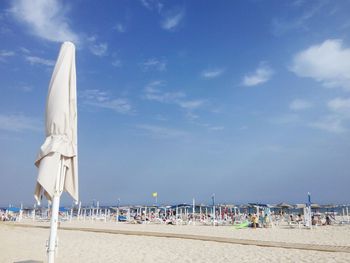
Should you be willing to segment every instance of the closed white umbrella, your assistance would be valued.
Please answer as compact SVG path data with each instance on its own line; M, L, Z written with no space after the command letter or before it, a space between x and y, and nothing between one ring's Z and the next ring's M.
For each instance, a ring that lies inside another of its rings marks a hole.
M49 262L54 262L54 258L56 243L59 204L61 194L64 190L68 192L74 200L78 201L78 176L77 153L77 112L76 79L75 56L75 47L73 43L69 42L64 42L61 47L60 51L52 76L49 87L46 108L46 139L41 148L35 163L38 168L38 177L34 196L39 203L43 193L49 201L52 201L52 211L50 237L48 251Z

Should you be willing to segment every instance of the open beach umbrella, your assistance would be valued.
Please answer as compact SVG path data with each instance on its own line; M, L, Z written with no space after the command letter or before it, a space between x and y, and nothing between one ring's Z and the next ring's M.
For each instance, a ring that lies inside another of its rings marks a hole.
M75 47L73 43L69 42L64 42L61 47L60 52L51 79L47 98L46 111L46 139L44 143L41 147L37 158L35 164L38 168L38 177L34 196L39 203L43 193L48 200L52 202L52 211L50 237L48 251L49 262L53 262L55 253L59 205L61 193L65 190L71 195L74 200L78 201L78 176L77 153L77 112L76 79L75 56Z

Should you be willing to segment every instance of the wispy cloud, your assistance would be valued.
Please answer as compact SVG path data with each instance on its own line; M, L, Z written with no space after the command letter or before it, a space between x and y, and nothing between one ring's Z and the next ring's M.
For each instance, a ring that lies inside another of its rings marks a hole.
M205 70L201 72L201 75L203 78L210 79L218 77L222 75L224 71L224 69L219 68L215 69Z
M182 8L165 8L164 4L161 1L157 0L140 0L140 1L145 8L151 11L155 11L156 12L161 16L161 20L160 25L162 29L169 31L175 31L181 24L185 16L185 10Z
M292 113L294 114L284 114L274 117L270 118L269 121L274 124L284 125L295 124L300 122L300 118L299 115Z
M184 131L172 128L165 127L161 126L145 124L139 124L141 125L137 125L136 128L146 131L148 134L155 138L160 139L171 139L182 138L188 136L188 133Z
M55 61L51 60L38 57L34 56L25 56L25 60L26 60L32 65L38 64L48 66L53 66L55 65Z
M83 99L83 103L86 105L91 106L108 109L112 110L118 113L125 114L132 114L134 111L128 99L124 98L112 98L106 91L102 91L98 89L92 89L88 90L85 90L79 93L79 96Z
M167 64L166 60L165 59L161 59L151 58L141 63L140 64L141 67L143 71L147 71L154 70L159 71L161 72L166 70Z
M222 131L226 128L223 126L212 126L208 128L210 129L208 130L215 131Z
M300 99L296 99L294 100L289 104L289 108L294 111L298 111L307 109L312 107L313 105L312 103L306 100Z
M26 54L30 54L32 52L30 50L24 47L20 47L19 49L22 53Z
M20 114L10 114L8 115L4 114L0 114L0 130L10 131L15 132L36 131L36 132L41 130L44 129L40 127L43 127L42 123L37 119Z
M118 52L114 52L113 54L112 52L112 66L116 67L117 68L121 68L123 65L123 63L119 56Z
M350 117L350 98L341 98L339 97L328 101L327 105L330 110L339 114L341 114L345 117Z
M151 11L155 10L159 13L161 13L162 10L164 6L159 0L140 0L140 1L144 7Z
M145 88L145 97L147 100L151 100L163 103L178 103L179 100L186 97L186 95L182 92L165 92L161 91L161 87L165 86L165 81L161 81L157 80L159 81L153 81L148 84Z
M308 5L305 12L298 12L302 14L292 19L284 18L273 18L271 25L272 30L272 34L276 36L280 36L286 33L295 30L309 31L309 27L310 21L317 16L325 5L327 1L314 1L312 5ZM304 2L302 1L291 2L291 8L298 8L302 6Z
M259 67L256 69L254 73L246 74L243 79L241 83L245 86L254 86L265 83L265 82L269 81L274 73L274 72L271 67L269 67L266 63L262 62L261 62Z
M192 111L201 107L205 104L206 101L201 99L188 99L186 94L185 93L180 91L172 92L162 92L161 87L165 86L165 82L161 81L151 81L145 88L145 97L147 100L151 100L159 102L164 103L174 104L186 110L191 111Z
M343 120L340 116L336 115L328 115L315 122L312 122L308 125L311 127L323 130L329 132L338 134L343 133L347 131L347 129L344 125Z
M346 90L350 90L350 48L343 47L343 41L339 39L329 39L320 44L312 46L298 53L294 56L292 66L291 64L290 70L298 76L311 78L327 87L341 87Z
M112 63L112 66L119 68L122 67L123 63L122 63L121 59L114 59Z
M176 29L180 24L183 19L185 14L184 10L182 10L175 12L171 12L166 15L165 14L161 23L161 27L166 30L171 31Z
M0 50L0 61L4 61L7 59L5 58L11 57L15 55L15 52L6 50Z
M117 32L122 33L126 32L126 27L125 25L121 23L118 23L112 28L115 29Z
M26 25L30 33L45 40L56 42L61 42L69 40L77 44L80 42L78 34L73 31L70 25L69 20L67 15L69 10L68 6L57 0L33 0L29 1L25 0L14 0L10 2L12 7L8 10L16 20Z
M108 45L107 43L103 43L97 42L97 38L96 36L92 36L87 39L89 43L89 48L92 54L93 54L100 57L108 55L107 54L108 49Z
M197 109L203 106L205 102L205 100L187 100L185 101L178 101L178 105L183 108L190 111Z
M337 134L346 132L349 130L350 110L350 98L344 98L338 97L327 102L327 106L329 113L323 117L322 117L317 121L309 123L311 127L316 128Z
M158 80L150 82L145 88L144 91L144 98L151 101L156 101L161 103L172 104L177 106L185 111L185 115L189 120L197 119L198 115L193 112L198 109L204 107L208 100L200 99L189 99L187 95L183 92L179 91L169 92L165 92L161 89L167 84L163 81Z

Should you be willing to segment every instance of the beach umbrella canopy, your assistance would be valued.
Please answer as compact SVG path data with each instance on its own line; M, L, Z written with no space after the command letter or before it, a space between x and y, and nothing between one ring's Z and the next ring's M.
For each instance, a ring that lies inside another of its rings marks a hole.
M49 201L51 201L55 191L56 187L62 188L66 191L77 201L78 199L78 177L77 154L77 114L76 89L75 46L69 42L63 42L51 79L47 98L46 111L46 139L44 143L41 147L35 163L38 168L38 175L35 193L36 199L39 203L43 192ZM64 175L57 182L57 172L60 168L60 163L61 159L66 171ZM59 181L60 185L56 185Z
M316 203L312 203L311 206L311 208L315 209L319 209L322 207L320 205Z
M297 209L302 209L306 207L306 204L295 204L294 208Z
M46 107L46 139L41 147L35 163L38 168L38 176L34 196L39 203L43 193L49 201L52 201L52 209L50 233L48 248L48 262L53 263L55 257L59 204L61 193L65 190L71 195L74 200L78 201L78 176L77 153L77 107L76 84L75 51L75 47L73 43L69 42L64 42L61 47L60 51L52 76L49 86Z
M325 204L327 205L322 205L321 208L330 209L335 208L338 206L334 204Z
M20 212L20 208L14 207L9 207L5 209L7 210L7 211L16 213Z
M293 206L284 202L281 203L276 205L277 208L288 209L293 208Z

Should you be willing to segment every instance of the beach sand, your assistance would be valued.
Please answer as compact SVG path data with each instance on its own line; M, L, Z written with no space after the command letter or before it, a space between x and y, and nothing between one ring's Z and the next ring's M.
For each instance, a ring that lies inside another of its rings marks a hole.
M136 235L142 232L173 233L191 235L259 240L307 244L314 244L350 247L350 226L333 226L321 227L312 230L279 228L271 229L251 229L235 230L231 227L191 226L140 225L106 222L63 222L58 232L59 238L59 248L56 262L350 262L350 253L340 252L329 252L248 245L244 245L174 238L158 237ZM0 223L0 262L46 262L45 244L49 234L49 229L26 227L18 227L19 223ZM65 230L61 228L78 228L114 230L134 231L135 235L127 235L100 233L72 230ZM40 225L48 226L48 223L34 223Z

